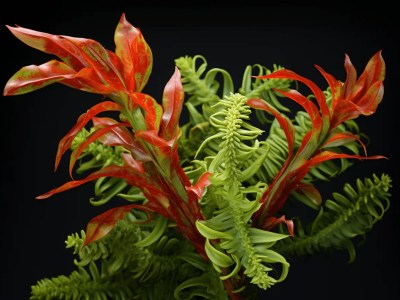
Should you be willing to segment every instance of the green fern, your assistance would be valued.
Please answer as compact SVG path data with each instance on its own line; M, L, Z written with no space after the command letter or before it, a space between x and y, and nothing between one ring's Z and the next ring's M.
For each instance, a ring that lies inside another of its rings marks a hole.
M214 68L207 71L207 62L205 58L199 54L193 57L187 56L176 59L175 62L181 73L184 90L188 97L185 103L187 109L190 117L190 121L182 127L182 135L180 139L180 157L183 163L192 161L195 153L204 140L217 133L216 128L209 125L209 120L212 115L218 112L218 108L214 106L225 96L228 96L234 92L234 85L231 77L227 71L219 68ZM287 79L275 79L267 81L253 78L252 75L263 75L270 74L271 70L260 65L255 65L246 67L243 77L242 86L238 89L240 93L248 98L255 97L261 97L276 108L286 111L289 110L278 101L279 94L272 89L277 88L283 90L287 90L292 81ZM202 152L197 153L197 158L202 159L206 156L214 156L219 150L218 142L210 141L206 147L203 147ZM268 117L261 111L256 111L257 116L263 121ZM274 65L273 70L281 69L282 67Z
M67 248L71 248L78 257L74 262L78 269L68 276L59 276L54 278L40 280L36 285L32 286L31 299L139 299L157 300L168 299L191 299L201 295L206 299L228 299L225 290L217 274L202 257L198 255L190 244L175 233L174 229L169 229L159 238L154 239L149 243L147 238L152 230L152 225L139 225L131 221L138 221L137 217L130 215L124 220L119 222L112 232L103 239L83 247L85 233L70 235L66 242Z
M206 221L198 221L196 224L199 231L206 239L205 249L208 256L223 280L233 278L242 269L252 283L261 288L265 289L285 278L288 270L289 265L282 256L269 248L277 241L286 238L286 235L261 230L256 228L252 228L250 219L253 214L260 206L259 197L262 193L264 187L262 185L249 190L242 186L241 182L252 176L265 158L265 154L259 162L246 169L242 168L244 160L252 156L254 151L258 149L259 144L256 139L263 131L245 122L251 111L246 104L247 98L239 94L233 94L218 102L224 108L211 116L210 123L218 129L218 133L204 141L203 146L213 140L219 141L220 150L216 156L209 159L210 163L207 170L213 174L211 179L212 185L203 199L207 204L217 208L213 215L208 215ZM270 271L274 270L277 263L282 265L282 272L279 278L270 277ZM255 199L249 200L246 196L256 193ZM227 275L226 269L232 269Z
M358 178L355 189L349 184L345 184L343 190L345 194L333 193L333 200L327 200L324 206L320 208L319 214L313 223L309 227L304 229L300 222L297 223L298 232L296 237L292 239L286 239L277 244L277 251L289 256L314 254L319 251L328 250L332 248L341 249L346 249L349 254L349 262L353 261L356 256L353 239L357 237L363 236L372 228L375 223L381 219L390 206L389 200L390 196L389 190L391 186L391 180L389 176L384 174L380 178L374 174L372 179L367 178L363 181Z

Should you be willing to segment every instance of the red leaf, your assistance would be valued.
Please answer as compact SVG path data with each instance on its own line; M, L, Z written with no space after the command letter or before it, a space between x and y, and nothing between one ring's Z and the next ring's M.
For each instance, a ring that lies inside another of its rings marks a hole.
M276 71L268 75L256 77L259 78L263 79L282 78L287 78L299 81L307 85L311 90L316 98L317 101L321 110L323 120L324 119L330 120L330 112L326 102L326 99L322 91L315 83L308 79L292 71L284 69L283 69Z
M99 141L105 145L112 146L121 146L130 151L134 158L142 162L150 161L151 159L139 143L135 140L133 135L131 131L124 127L117 127L112 129L99 138ZM113 119L109 118L95 118L95 116L92 120L95 128L102 127L111 125L119 123ZM130 127L130 123L126 123L126 127Z
M379 81L383 81L385 77L386 70L385 63L382 57L381 52L383 51L378 51L369 61L366 67L355 84L350 97L353 102L357 103L360 98L365 94L372 85Z
M338 100L339 99L340 99L342 92L342 82L338 80L335 79L331 74L327 73L324 69L317 65L314 65L323 76L328 83L332 93L331 116L337 104ZM332 129L335 126L331 126Z
M173 75L166 85L164 90L162 103L164 111L162 117L162 121L160 133L160 136L167 140L175 138L179 133L179 120L182 109L184 98L184 93L181 81L181 76L179 71L177 67L175 67L175 71Z
M110 128L110 132L105 133L99 140L105 145L112 146L120 146L122 145L128 147L135 142L133 135L126 127L127 127L131 127L129 123L125 123L125 127L120 127ZM104 117L100 118L96 117L93 117L92 120L94 128L102 128L111 126L120 123L115 120L111 118Z
M123 66L125 82L126 82L128 91L132 92L136 91L140 92L146 84L151 73L153 60L151 50L139 29L132 26L126 19L124 13L122 15L116 29L114 39L116 46L115 52L122 62Z
M130 154L126 153L122 153L121 155L125 163L125 165L129 167L133 170L139 173L144 174L145 172L142 162L135 160Z
M125 218L132 209L137 209L144 210L148 212L152 211L147 206L141 205L132 204L132 205L121 206L113 208L93 218L88 224L86 230L86 237L83 245L85 246L98 240L104 237L116 226L117 222Z
M158 136L157 132L154 130L138 130L140 131L136 131L135 136L137 138L143 139L145 141L156 147L160 148L164 148L168 149L168 152L170 150L174 142L173 140L168 142L162 138Z
M132 101L143 109L145 113L145 118L146 128L149 130L154 130L158 133L160 127L161 119L163 111L161 106L158 104L154 98L146 94L138 93L131 93L130 96Z
M77 160L86 147L96 140L100 138L100 137L118 127L126 126L126 124L122 123L117 123L112 125L111 125L96 130L86 137L86 138L83 142L79 144L77 148L74 149L70 157L70 161L69 168L70 175L72 178L72 171L75 164Z
M358 117L360 114L367 115L373 114L376 110L383 97L384 90L383 83L385 75L385 64L381 55L381 50L371 58L362 74L358 80L356 80L356 71L349 58L346 54L345 59L345 67L347 75L346 81L343 87L341 82L337 80L331 75L322 70L322 68L317 67L328 82L333 92L331 129L334 128L344 121Z
M382 100L384 92L384 88L383 83L382 81L376 81L375 83L371 85L364 95L362 95L360 99L356 102L355 103L359 112L362 114L367 116L373 114L376 110L379 104Z
M274 228L277 225L281 223L285 223L286 224L290 235L293 236L294 236L294 224L292 220L286 220L285 214L284 216L283 214L280 218L270 217L266 218L262 225L262 229L266 230L270 230Z
M97 76L96 72L92 69L88 68L83 68L77 73L73 79L69 79L67 78L59 82L61 83L75 89L78 89L83 91L105 95L113 93L115 89L106 83L102 83Z
M202 174L199 179L195 185L189 187L185 187L187 191L193 192L197 197L198 199L202 198L203 194L204 188L210 185L211 183L209 179L209 178L211 174L210 172L206 172Z
M345 66L346 74L347 74L345 83L343 87L343 95L345 98L349 97L355 85L357 78L357 72L355 68L351 62L349 57L346 53L345 57L344 68Z
M114 102L109 101L105 101L95 105L91 108L85 113L80 116L77 122L69 132L60 140L56 156L55 165L55 171L59 164L64 153L70 148L73 141L75 137L93 117L102 112L109 111L121 111L122 107Z
M358 137L353 134L349 132L337 132L332 134L328 140L323 144L321 148L325 148L341 146L346 144L355 140L359 142L363 148L364 150L365 155L367 155L366 148L364 144Z
M46 193L36 197L39 200L48 198L54 195L74 188L86 183L102 177L113 177L118 178L125 179L129 184L141 187L142 184L147 184L143 178L133 173L131 169L123 166L110 165L93 173L81 180L76 180L70 181Z
M341 153L337 153L330 151L323 151L311 158L307 163L308 168L321 163L325 161L335 159L342 158L357 159L362 160L369 159L367 160L376 159L383 159L383 158L387 159L386 157L378 155L372 156L368 156L353 155Z
M274 115L274 116L278 121L285 134L287 140L288 146L288 157L284 165L281 169L285 169L284 168L290 160L292 156L293 152L295 132L295 129L292 123L288 118L281 114L275 109L269 105L264 101L260 99L251 99L247 101L248 105L256 109L259 109L264 110Z
M33 65L24 67L14 74L7 83L4 89L4 96L24 94L44 87L50 84L61 81L66 78L70 79L74 78L76 71L67 65L61 62L53 60L39 66Z
M7 26L10 31L19 39L27 45L46 53L53 54L57 56L70 66L77 72L86 68L92 69L91 77L95 84L92 88L96 90L95 86L99 84L112 86L112 90L120 90L124 88L124 83L120 68L121 66L117 59L115 54L107 50L100 44L94 40L67 36L55 35L19 27L13 27Z
M319 112L318 109L312 101L298 92L299 91L293 90L285 91L274 89L275 90L280 93L284 96L290 99L291 99L301 105L306 111L309 115L312 122L312 130L315 132L319 132L321 129L322 124L322 120Z
M50 34L29 29L21 27L15 27L7 26L11 33L27 45L38 50L42 51L46 53L53 54L61 59L75 70L79 70L87 66L81 56L79 52L74 45L65 40L63 36Z
M296 192L297 192L304 195L310 199L314 204L318 206L321 205L322 201L322 199L321 195L317 189L312 185L307 183L301 182L300 181L297 185Z

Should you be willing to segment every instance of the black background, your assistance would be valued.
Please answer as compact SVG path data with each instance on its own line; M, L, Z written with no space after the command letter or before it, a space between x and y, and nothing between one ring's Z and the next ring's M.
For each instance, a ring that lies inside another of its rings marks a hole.
M154 67L146 92L159 99L165 84L174 71L174 59L180 56L202 54L208 59L209 66L225 68L233 75L237 88L240 84L241 75L246 65L258 63L268 66L277 63L308 77L325 87L324 81L313 65L318 64L337 78L346 79L343 65L344 53L348 54L360 74L371 56L381 49L387 65L384 99L375 115L358 119L361 129L371 138L367 153L386 155L390 160L357 162L347 173L328 184L320 184L323 195L328 197L345 183L377 173L390 173L396 188L399 180L398 96L400 64L399 37L396 27L400 23L395 14L396 9L380 1L372 5L350 5L335 1L326 6L309 4L295 5L285 1L278 4L217 6L204 2L187 5L166 5L120 4L126 1L97 1L94 6L86 3L56 2L52 4L22 4L15 1L0 11L1 86L19 69L26 65L43 63L53 58L26 46L11 35L4 25L17 25L45 32L91 38L100 42L109 49L114 50L113 34L122 11L133 25L140 28L153 51ZM1 101L1 224L1 278L0 299L28 299L31 285L41 278L70 273L74 269L71 251L65 249L64 241L67 235L85 228L87 221L104 211L107 207L93 207L87 202L93 191L90 184L42 201L34 200L36 196L69 180L66 157L57 172L53 173L54 158L59 139L72 127L79 115L101 100L101 96L85 93L56 84L27 95L3 97ZM392 207L368 235L365 244L357 249L357 260L352 264L347 264L347 254L339 252L332 256L320 256L295 260L292 264L287 280L268 291L264 299L296 297L302 299L375 299L390 299L399 297L399 222L398 189L393 188Z

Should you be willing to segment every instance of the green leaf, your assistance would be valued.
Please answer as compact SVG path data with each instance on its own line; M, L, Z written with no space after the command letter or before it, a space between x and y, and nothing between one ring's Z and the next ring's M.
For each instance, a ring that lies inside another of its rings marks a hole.
M211 242L207 239L206 238L205 249L207 255L213 263L217 270L218 272L219 267L227 267L231 266L234 262L229 256L218 250L209 243Z

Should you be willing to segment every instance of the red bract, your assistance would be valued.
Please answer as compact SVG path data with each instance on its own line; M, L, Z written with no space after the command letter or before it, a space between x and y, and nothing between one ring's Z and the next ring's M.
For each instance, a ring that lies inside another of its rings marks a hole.
M93 219L88 225L89 234L85 244L92 242L104 236L115 226L116 222L124 217L128 211L134 208L157 213L175 222L185 238L192 242L199 252L205 257L204 246L204 239L197 230L195 224L196 220L203 219L198 201L202 196L204 187L210 184L207 173L200 177L197 183L192 185L179 163L177 140L180 135L179 120L184 98L180 73L177 68L165 87L161 106L152 96L141 93L150 75L152 66L152 54L139 29L132 26L123 14L116 29L114 39L116 46L115 53L108 50L94 40L49 34L20 27L8 27L15 36L28 45L44 52L58 56L63 62L53 60L43 65L24 67L9 80L4 90L4 95L15 95L30 92L56 82L81 90L105 95L115 102L105 101L94 106L80 116L76 124L60 142L56 156L55 169L59 165L61 158L70 147L77 134L92 120L95 130L86 137L73 151L70 158L70 174L78 158L92 142L98 141L108 146L121 146L125 150L122 155L123 165L109 165L80 180L73 180L38 197L43 199L102 177L113 177L122 179L132 186L139 187L148 201L142 205L131 205L115 208ZM122 116L121 121L103 117L96 117L99 113L118 111Z
M318 107L310 100L295 90L285 91L278 91L283 95L300 104L308 113L312 122L312 127L305 137L294 155L294 127L290 120L261 99L250 99L247 103L254 108L264 110L274 115L284 131L288 146L288 157L273 181L261 199L262 205L260 209L255 215L261 227L269 229L284 219L276 219L274 216L283 205L291 192L296 191L307 196L317 205L321 203L321 197L317 189L310 184L302 181L311 168L325 161L340 158L353 158L361 160L385 158L381 156L369 156L351 155L343 153L336 153L326 148L340 146L355 140L359 141L364 148L365 153L365 147L359 139L350 132L338 132L334 129L343 121L358 117L360 114L369 115L375 112L383 96L383 83L385 72L385 65L380 51L371 58L359 79L356 78L356 72L347 54L345 58L345 67L347 74L347 78L344 84L317 66L316 67L326 79L332 92L332 104L328 105L323 91L312 81L299 75L292 71L283 69L268 75L257 77L262 79L285 78L300 81L309 87L317 101Z

